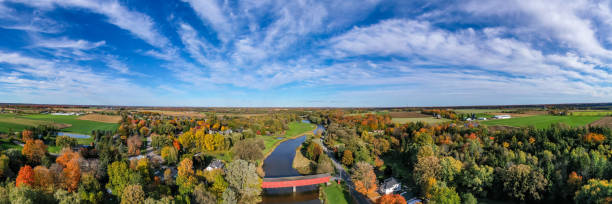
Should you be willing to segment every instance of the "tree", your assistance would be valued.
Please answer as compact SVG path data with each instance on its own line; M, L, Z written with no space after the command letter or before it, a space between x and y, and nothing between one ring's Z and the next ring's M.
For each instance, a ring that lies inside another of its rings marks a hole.
M27 204L44 203L40 197L40 192L39 192L27 185L23 185L12 189L9 194L9 200L12 202L10 203Z
M197 180L193 169L193 161L189 158L184 158L180 163L177 169L178 171L176 182L179 187L179 192L183 195L187 195L191 194L194 188L197 184Z
M64 188L71 192L75 191L78 187L78 182L79 184L81 174L79 162L80 154L69 149L64 149L61 156L56 159L56 162L64 167L62 171L63 180Z
M347 166L348 166L352 165L353 161L353 155L352 151L348 150L346 150L343 152L342 163Z
M406 201L403 196L396 194L386 194L379 198L376 202L376 204L406 204Z
M34 177L34 173L31 167L32 166L26 165L22 167L21 168L16 179L16 186L19 187L26 185L31 187L32 186L33 186L35 181Z
M42 140L36 140L28 139L30 140L26 140L26 142L23 147L22 152L23 155L27 157L27 158L32 164L36 164L40 163L42 158L46 155L47 151L47 147Z
M167 147L162 148L161 155L167 164L174 164L177 162L178 158L178 154L177 150L173 147L169 146L165 146Z
M65 190L60 189L53 194L54 198L58 201L58 204L77 204L81 203L81 199L80 198L76 193L72 193Z
M185 151L188 152L194 147L195 147L196 142L196 138L194 134L191 130L189 130L179 135L179 136L178 140Z
M436 187L435 187L430 200L430 203L439 204L460 204L461 202L460 198L456 191L452 188L447 187L444 183L445 182L439 182Z
M113 162L109 167L108 165L108 171L109 181L106 186L106 187L110 189L112 194L118 197L122 196L124 188L130 183L130 173L129 171L126 163L121 161L115 161L117 162Z
M144 202L145 198L145 194L142 188L142 186L138 185L130 185L126 186L122 194L121 199L121 204L140 204Z
M541 199L541 192L544 191L548 182L538 170L532 170L530 166L522 164L518 165L512 165L508 169L502 170L502 174L501 178L503 183L503 188L507 195L513 198L518 199L522 201L528 199L538 200Z
M98 181L92 174L88 173L84 173L82 176L81 181L78 192L81 199L81 200L86 201L93 204L102 203L103 199L103 190L99 182Z
M332 173L334 170L331 160L327 155L323 154L319 157L317 164L316 174L328 173Z
M63 148L69 148L73 147L77 145L77 141L76 138L74 138L67 136L57 136L55 142L56 145Z
M444 181L449 184L454 182L457 175L461 172L463 164L462 162L451 157L446 156L448 157L443 157L440 161L440 166L441 166L440 170L440 174L439 176L442 181Z
M153 147L157 150L161 150L163 147L168 146L172 146L172 141L173 143L172 137L163 135L152 134L151 137L151 146Z
M10 170L9 166L10 162L10 160L8 156L4 155L0 155L0 178L1 178L7 175Z
M45 167L43 166L37 166L33 169L34 175L34 182L33 186L38 189L47 192L51 192L54 190L54 186L55 180L54 182L54 177L51 171Z
M222 204L237 204L238 200L235 191L231 188L226 188L222 195Z
M133 136L129 138L128 138L127 142L128 146L128 154L131 155L139 155L140 153L140 149L142 145L142 141L139 136Z
M23 142L24 141L35 139L33 137L33 131L29 130L23 130L21 134Z
M417 184L421 185L422 188L426 182L429 178L433 178L437 179L441 169L438 158L434 156L428 156L424 157L420 157L414 167L413 174L415 180Z
M466 191L475 193L484 197L486 197L487 191L485 190L492 185L493 179L493 168L485 165L479 167L476 163L470 162L463 171L459 174L458 179L459 186L461 186L461 189L465 189Z
M261 201L261 180L257 174L255 165L246 161L242 160L234 160L227 165L226 172L226 177L230 187L236 190L236 191L240 196L239 203L257 203Z
M612 203L612 180L604 180L590 179L587 184L583 185L576 193L574 198L575 202L579 204L602 203Z
M466 193L462 195L461 200L462 198L462 203L467 204L477 204L478 202L476 198L470 193Z
M323 151L321 147L318 143L310 141L306 149L306 157L311 160L316 161L318 160Z
M206 190L206 186L203 184L198 184L200 185L196 186L192 194L192 203L201 204L208 204L217 203L217 201L216 196L212 193Z
M264 141L252 138L251 138L249 139L242 140L238 142L237 142L233 149L234 154L237 159L252 161L258 160L263 158L263 154L262 152L266 145L262 145Z
M355 185L355 189L362 194L367 195L375 191L377 187L376 182L376 175L373 170L373 167L369 164L365 162L358 162L353 168L351 178Z

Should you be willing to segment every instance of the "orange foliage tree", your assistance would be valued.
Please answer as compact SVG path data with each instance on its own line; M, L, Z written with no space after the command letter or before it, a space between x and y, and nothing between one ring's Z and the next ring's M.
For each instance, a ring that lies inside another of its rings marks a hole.
M406 200L401 195L395 194L386 194L388 195L384 195L378 199L376 203L379 204L405 204L406 202Z
M140 149L142 145L142 141L139 136L133 136L129 138L128 138L127 142L128 146L128 154L131 155L139 155L140 153Z
M33 169L34 179L34 187L37 187L36 188L44 191L51 192L53 191L55 182L54 181L54 177L51 171L45 167L43 166L37 166Z
M342 161L341 162L346 165L349 166L353 163L353 155L352 151L348 150L345 150L343 153Z
M27 157L30 162L35 163L40 163L41 159L46 155L47 151L47 147L42 140L36 140L28 139L24 145L23 149L22 150L22 154Z
M16 186L19 187L25 184L26 185L33 186L33 185L35 181L34 177L34 173L31 167L32 166L26 165L22 167L21 168L16 179Z
M593 133L589 133L583 137L584 141L588 142L589 143L593 143L597 144L603 142L605 140L605 136L601 134Z
M23 130L21 136L22 134L22 140L25 141L32 139L33 139L33 132L30 130Z
M62 153L62 155L56 159L56 162L64 167L62 172L64 188L71 192L75 191L78 187L81 175L80 167L78 162L80 158L79 153L71 151L70 149L65 149Z
M376 182L376 176L371 165L365 162L360 162L355 165L352 171L351 179L353 180L355 185L355 189L362 194L367 195L375 191L377 187Z

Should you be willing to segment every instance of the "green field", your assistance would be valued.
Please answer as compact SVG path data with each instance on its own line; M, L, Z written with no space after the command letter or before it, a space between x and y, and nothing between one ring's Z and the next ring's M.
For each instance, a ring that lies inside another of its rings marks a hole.
M443 118L439 119L431 117L426 117L424 118L392 118L392 122L397 123L403 124L405 123L416 122L420 121L424 123L432 124L436 124L446 122L451 120Z
M13 131L20 131L28 127L40 125L45 124L70 124L71 126L67 128L62 129L61 131L70 132L90 135L92 130L115 130L119 124L113 123L108 123L76 119L78 116L49 115L45 114L25 115L4 114L0 114L0 131L7 132L11 129Z
M541 115L533 116L517 118L506 119L494 120L482 121L481 124L488 125L498 125L520 127L524 127L533 126L540 129L550 127L551 124L562 123L572 127L577 127L584 126L593 122L601 118L601 116L561 116Z
M348 204L350 199L350 196L347 191L345 191L341 185L332 182L332 184L328 186L324 186L322 187L324 192L325 192L326 198L325 198L327 202L325 203L342 204Z
M612 115L612 111L575 111L577 112L572 112L571 115L576 116L610 116Z
M22 149L23 147L19 145L13 143L8 139L0 139L0 151L3 151L9 149L14 149L12 148L18 149Z

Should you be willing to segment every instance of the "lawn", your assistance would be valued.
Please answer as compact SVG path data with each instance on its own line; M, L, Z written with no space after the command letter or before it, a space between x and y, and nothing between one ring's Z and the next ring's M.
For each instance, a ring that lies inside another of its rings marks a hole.
M439 119L431 117L423 117L421 118L392 118L392 122L397 123L403 124L406 123L415 122L419 121L430 124L436 124L445 122L450 121L449 119L445 119L443 118Z
M108 123L77 119L78 116L51 115L43 114L38 114L34 115L30 115L20 116L25 118L37 120L48 121L55 123L59 123L70 124L71 126L67 128L60 130L66 132L70 132L89 135L94 130L114 130L118 127L118 123Z
M348 204L350 199L350 196L346 190L340 185L336 183L332 183L331 185L322 187L324 192L325 192L326 198L325 198L327 202L325 203L342 204Z
M593 122L601 118L601 116L561 116L541 115L533 116L517 118L506 119L494 120L482 121L481 124L488 125L499 125L519 127L524 127L533 126L540 129L546 128L550 127L551 124L562 123L572 127L577 127L584 126Z
M8 133L12 131L13 132L21 131L22 130L30 126L27 125L17 124L6 122L0 122L0 132Z
M17 149L22 149L23 147L19 145L13 143L8 139L0 139L0 151L4 151L5 150L14 148Z

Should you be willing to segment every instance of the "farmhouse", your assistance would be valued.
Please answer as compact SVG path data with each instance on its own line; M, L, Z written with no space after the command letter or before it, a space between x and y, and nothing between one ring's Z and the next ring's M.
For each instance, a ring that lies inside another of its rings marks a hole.
M207 171L215 170L216 169L220 169L224 167L224 163L221 161L216 159L212 161L205 169Z
M495 115L494 118L497 119L509 119L512 117L509 115Z
M388 194L393 193L400 190L401 185L402 184L395 179L396 178L391 177L389 178L384 180L379 189L380 193L383 194Z

